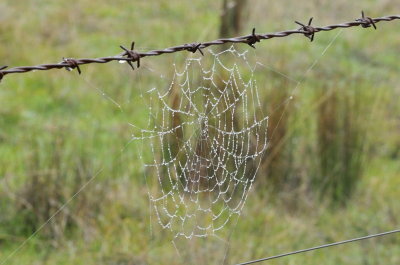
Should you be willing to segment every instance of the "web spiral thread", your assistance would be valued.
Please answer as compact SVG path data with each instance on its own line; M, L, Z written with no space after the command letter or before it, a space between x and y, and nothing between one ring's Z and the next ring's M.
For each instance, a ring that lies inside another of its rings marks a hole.
M172 81L166 89L154 88L147 92L151 100L148 128L138 130L133 136L132 140L141 142L144 150L141 156L148 185L148 194L159 224L164 228L172 231L174 238L181 237L189 238L214 235L220 231L236 216L240 215L255 178L261 159L267 147L267 138L268 116L263 115L256 81L254 77L254 71L246 57L247 51L239 52L233 46L221 52L208 51L204 57L192 57L187 59L181 71L176 65Z

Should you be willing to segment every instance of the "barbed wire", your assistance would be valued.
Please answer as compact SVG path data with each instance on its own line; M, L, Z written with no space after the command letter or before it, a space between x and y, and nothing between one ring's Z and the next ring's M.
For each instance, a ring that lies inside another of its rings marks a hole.
M361 237L351 239L322 245L305 249L290 252L264 258L249 261L241 263L235 264L238 265L247 265L261 262L270 260L284 257L297 254L316 250L335 246L363 240L394 234L400 232L400 228L395 230L389 231L376 234L373 234Z
M289 30L272 33L257 34L254 27L251 34L232 38L223 38L212 41L199 43L192 43L180 45L163 49L152 50L147 52L139 52L134 50L135 42L132 42L130 50L121 45L120 48L125 51L115 56L102 57L98 58L81 58L77 59L71 58L65 58L59 63L42 64L33 66L22 66L5 69L9 66L4 66L0 67L0 82L5 75L11 74L24 73L36 70L66 69L69 70L77 69L78 73L81 74L80 65L99 63L108 63L114 61L126 61L132 69L135 69L132 63L136 62L139 69L141 58L152 56L158 56L163 54L187 51L194 53L198 51L203 55L202 49L212 46L222 45L228 43L243 43L255 48L255 44L263 40L285 37L295 34L302 34L313 41L316 33L323 31L330 31L339 28L347 28L361 26L364 28L372 27L377 30L376 24L383 21L392 21L400 18L400 15L392 15L374 18L366 16L362 10L362 17L353 21L321 27L315 27L311 25L313 18L310 18L307 25L297 21L294 22L301 27L296 30Z

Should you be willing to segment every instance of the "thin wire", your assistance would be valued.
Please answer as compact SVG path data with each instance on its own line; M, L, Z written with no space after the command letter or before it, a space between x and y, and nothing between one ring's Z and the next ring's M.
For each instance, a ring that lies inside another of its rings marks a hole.
M252 264L265 261L279 258L297 254L316 250L344 244L350 243L352 242L364 240L376 237L379 237L388 235L398 233L400 232L400 228L395 230L389 231L381 233L375 234L370 235L342 241L337 242L318 246L300 250L295 251L277 255L259 259L245 262L236 264L237 265L245 265Z

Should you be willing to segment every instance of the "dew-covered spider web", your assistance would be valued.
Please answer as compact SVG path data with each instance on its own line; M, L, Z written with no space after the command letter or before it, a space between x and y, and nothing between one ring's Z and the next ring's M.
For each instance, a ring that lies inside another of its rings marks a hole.
M263 114L254 73L255 66L251 65L246 57L247 52L241 52L232 47L226 50L217 52L211 50L205 51L204 57L196 54L185 60L182 65L174 64L174 71L167 85L152 88L144 93L149 101L149 116L147 128L139 128L133 125L134 131L132 141L140 142L142 149L140 157L143 162L149 198L158 223L163 228L172 232L174 238L181 237L185 238L202 237L219 234L235 217L239 217L253 183L263 155L267 147L267 137L268 117Z

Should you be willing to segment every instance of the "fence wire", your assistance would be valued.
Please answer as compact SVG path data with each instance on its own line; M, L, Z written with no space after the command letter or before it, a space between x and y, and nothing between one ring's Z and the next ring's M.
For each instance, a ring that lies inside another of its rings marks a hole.
M400 229L396 229L398 230L394 230L376 234L372 234L367 236L355 238L351 239L323 245L318 246L300 250L290 252L277 255L259 259L249 261L237 264L235 265L245 265L257 263L270 260L284 257L297 254L316 250L345 244L353 242L358 241L369 239L377 237L380 237L393 234L398 233L400 232Z
M6 75L11 74L24 73L36 70L66 69L68 70L77 69L78 73L81 74L80 65L99 63L108 63L114 61L125 61L130 65L132 69L135 69L133 63L136 62L136 66L140 68L140 62L141 58L152 56L158 56L163 54L187 51L194 53L199 52L203 54L202 49L212 46L222 45L228 43L242 43L247 44L254 48L256 43L267 39L286 37L295 34L302 34L313 41L316 33L323 31L330 31L339 28L348 28L360 26L364 28L368 28L372 27L377 30L376 24L383 21L391 21L400 19L400 15L392 15L374 18L366 16L362 10L362 17L353 21L321 27L315 27L311 25L313 18L310 18L307 24L296 21L294 22L300 26L300 29L282 31L273 33L257 34L254 27L251 34L232 38L223 38L212 41L199 43L192 43L180 45L163 49L153 50L146 52L139 52L134 49L135 42L132 42L130 49L120 46L123 52L115 56L102 57L98 58L81 58L77 59L71 58L64 58L60 63L41 64L33 66L20 66L7 69L8 65L0 67L0 81Z

